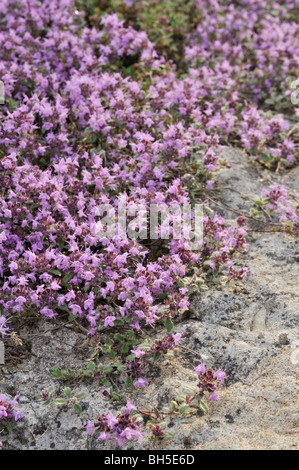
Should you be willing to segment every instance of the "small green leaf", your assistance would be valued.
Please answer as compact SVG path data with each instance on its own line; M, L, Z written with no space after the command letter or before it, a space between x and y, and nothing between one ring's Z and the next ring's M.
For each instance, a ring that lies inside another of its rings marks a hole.
M88 369L92 372L95 370L96 366L97 365L93 362L89 362L88 365Z
M128 339L130 339L134 338L134 333L131 329L131 331L128 331L126 335L127 340Z
M180 415L181 414L185 413L188 408L189 407L185 404L183 405L179 408Z
M80 394L76 396L77 401L78 400L81 400L85 398L86 398L87 394L83 392L83 393Z
M60 405L65 404L66 402L66 400L64 399L55 399L54 402L55 404Z
M102 385L105 387L110 387L111 384L110 383L107 379L103 379L105 380L102 380Z
M132 346L137 345L139 341L135 339L130 339L128 342L128 344Z
M62 375L61 369L50 369L49 371L51 375L53 375L55 377L61 377Z
M161 356L161 355L157 350L154 355L153 361L155 362L159 361L158 360Z
M122 348L122 352L123 354L127 354L129 351L129 345L127 344L123 344Z
M12 432L12 428L10 424L11 423L7 423L5 426L7 430L9 433L10 435Z
M270 161L270 157L267 153L263 152L262 154L261 152L261 160L265 161L263 162L268 162Z
M66 284L74 277L74 273L72 272L70 272L66 274L63 278L63 282Z
M68 398L71 398L71 389L68 387L67 386L64 390L64 392Z
M61 271L60 271L56 269L51 269L47 271L52 274L54 274L60 276L61 276Z
M127 377L126 384L127 387L129 388L133 386L133 381L132 377Z
M135 359L135 355L133 354L131 354L127 356L126 359L128 361L133 361Z
M124 336L121 334L118 333L114 335L115 339L119 341L124 341L125 337L124 339Z
M166 329L169 334L171 332L173 328L173 324L170 318L167 318L165 324Z
M119 401L119 399L120 399L118 394L114 393L113 393L111 398L110 400L111 402L115 401Z
M83 412L82 411L82 409L80 405L76 403L75 405L74 403L74 410L79 413Z
M209 414L209 409L207 405L206 406L205 402L199 399L199 406L202 411L206 414Z

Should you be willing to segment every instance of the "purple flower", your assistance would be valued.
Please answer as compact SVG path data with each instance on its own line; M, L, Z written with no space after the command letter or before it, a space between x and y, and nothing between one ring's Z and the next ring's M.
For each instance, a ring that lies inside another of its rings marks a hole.
M114 425L118 423L118 421L114 416L112 413L110 413L106 415L106 420L107 424L110 429L113 429Z
M180 341L180 340L182 336L180 333L175 333L177 334L173 334L172 336L176 345L179 345Z
M205 374L206 369L205 368L204 364L202 363L199 364L199 365L195 367L195 370L198 376L199 376L203 374Z
M138 378L137 381L134 382L134 386L137 388L142 388L147 385L148 385L148 382L145 380L141 378Z
M137 409L129 399L126 404L125 413L126 414L130 414L131 410L137 410Z
M1 316L0 319L0 333L2 336L3 339L7 331L9 331L9 327L7 326L6 325L7 319L3 316Z
M131 351L135 356L136 358L140 358L141 356L146 354L146 352L139 349L139 346L137 350L132 349Z
M219 395L214 392L212 392L209 398L209 400L213 402L220 399Z
M2 405L0 405L0 418L7 417L7 412L6 407L5 407Z
M218 380L223 384L224 382L224 378L225 380L226 375L225 371L223 371L220 369L219 369L214 373L214 377Z
M92 431L94 428L95 427L94 424L90 423L92 422L90 421L89 420L86 426L87 432L90 436L92 432Z
M111 434L104 431L102 431L99 436L98 439L98 441L105 441L111 438Z
M58 315L58 314L53 312L53 310L48 308L49 307L45 307L39 312L42 314L51 319Z
M116 318L115 316L111 315L112 316L107 316L104 321L104 325L105 327L109 326L113 327L114 326L114 322Z

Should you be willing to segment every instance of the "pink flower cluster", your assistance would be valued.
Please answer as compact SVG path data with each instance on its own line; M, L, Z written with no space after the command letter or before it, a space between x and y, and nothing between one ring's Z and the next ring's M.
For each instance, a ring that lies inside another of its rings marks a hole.
M205 97L204 83L196 70L190 69L190 80L176 79L174 66L158 56L146 34L128 27L114 14L103 17L98 28L85 26L83 15L75 9L74 0L2 0L0 10L3 20L0 25L0 78L5 86L5 105L1 107L3 114L3 124L0 130L1 159L0 164L0 293L1 335L7 331L6 320L20 314L39 315L52 319L60 313L68 313L90 322L90 334L94 334L98 325L112 327L117 317L132 316L131 327L137 330L146 325L153 325L159 318L160 298L167 293L171 298L170 309L175 311L188 306L188 292L178 284L190 266L198 266L203 272L225 269L231 278L243 275L233 269L231 258L235 251L247 248L244 226L226 228L223 219L217 215L204 217L205 240L197 252L189 250L184 239L171 241L154 260L148 248L135 240L98 238L96 233L100 203L115 206L117 196L123 195L129 206L159 204L189 204L189 197L178 176L197 146L204 146L203 153L198 153L204 182L218 165L217 148L220 139L217 126L211 125L211 114L202 110L195 96ZM132 56L143 72L135 77L122 73L123 62Z
M88 421L86 428L89 435L95 430L99 432L98 441L105 441L111 439L115 440L120 447L127 441L133 439L136 441L142 440L143 436L143 430L140 422L132 415L131 411L136 409L132 402L127 401L126 407L123 413L119 413L116 417L111 413L99 415L94 424Z
M172 96L181 112L195 116L205 129L218 133L222 140L225 135L235 135L245 149L256 157L267 153L267 161L283 159L287 163L292 163L298 151L294 142L286 137L287 123L282 117L269 115L259 109L283 112L292 108L290 96L292 92L290 84L297 78L299 63L299 38L298 9L299 1L248 0L240 2L229 2L222 0L198 0L198 6L202 11L204 19L188 37L185 52L190 62L188 77L178 85Z
M176 334L169 335L165 335L164 337L153 342L151 346L151 351L156 352L160 354L166 354L169 350L173 350L179 343L181 338L181 334L180 333L176 333Z
M289 193L288 189L282 185L277 185L275 184L270 186L270 188L264 188L262 191L262 195L264 200L265 208L270 220L274 220L278 218L279 222L289 230L295 232L299 231L299 204L295 205L288 197Z
M17 421L23 418L23 414L20 412L15 410L18 406L18 401L19 395L16 395L12 401L9 401L6 396L6 395L1 394L3 395L0 395L0 430L1 432L6 428L10 421ZM2 447L2 442L0 442L0 447Z
M0 394L0 423L4 426L7 424L8 420L12 419L12 418L16 421L17 421L22 418L23 418L23 414L19 412L15 411L15 408L19 407L18 406L18 401L19 395L16 395L12 401L9 401L6 396L2 394L1 396Z
M137 388L142 388L149 384L144 378L144 374L145 364L142 360L142 358L153 353L160 355L163 354L167 354L167 352L173 350L177 345L178 347L181 337L180 333L173 334L165 336L152 342L150 349L146 351L142 350L138 347L137 349L132 349L131 353L135 356L133 360L126 361L126 375L134 380L133 385Z
M220 399L220 398L216 391L218 387L216 383L217 381L223 384L227 373L220 368L215 372L210 368L206 369L202 361L195 369L199 379L198 388L199 386L199 394L202 398L206 392L210 394L209 399L212 402Z

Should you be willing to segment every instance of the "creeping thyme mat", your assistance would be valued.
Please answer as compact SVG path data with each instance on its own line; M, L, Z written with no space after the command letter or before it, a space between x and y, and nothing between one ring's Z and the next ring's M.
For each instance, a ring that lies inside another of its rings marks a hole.
M271 308L276 322L255 313L267 304L271 279L263 291L263 272L248 251L252 241L255 260L257 237L264 233L286 237L277 242L279 247L296 247L299 225L298 184L298 127L299 3L261 0L236 2L187 1L178 12L174 1L159 2L46 0L3 0L0 6L0 78L4 95L1 107L0 156L0 332L6 348L7 361L0 378L0 430L4 448L54 448L46 436L64 420L72 422L70 446L106 448L134 446L141 448L211 448L204 426L214 430L213 417L220 413L226 424L232 424L243 408L235 408L235 419L228 408L230 392L236 383L243 383L261 361L267 370L269 357L276 355L266 335L277 331L272 324L293 331L295 320L286 295L293 297L293 284L287 284ZM169 226L145 238L142 213L157 205L163 210L201 204L202 239L191 246L187 231L175 237L177 217L169 213ZM274 349L290 345L291 365L296 368L296 339L285 334ZM242 440L227 445L233 448L255 446L245 432ZM277 318L281 301L291 309L288 320ZM35 383L27 396L22 396L22 387L31 380ZM196 423L204 428L195 435L185 430ZM117 230L111 235L105 223L113 218ZM227 337L226 329L239 331L239 339ZM45 359L40 337L50 344ZM67 438L59 437L59 448L68 448ZM248 355L237 342L250 344ZM121 220L120 206L126 206L125 220ZM10 367L15 368L15 377L7 379ZM240 318L232 313L239 301ZM224 351L231 340L234 346L227 355ZM250 402L250 392L237 392ZM130 236L123 237L120 230L126 227ZM18 437L18 429L25 431L26 439ZM242 316L247 309L250 320L246 323ZM270 436L261 447L270 448ZM271 265L272 277L280 278Z

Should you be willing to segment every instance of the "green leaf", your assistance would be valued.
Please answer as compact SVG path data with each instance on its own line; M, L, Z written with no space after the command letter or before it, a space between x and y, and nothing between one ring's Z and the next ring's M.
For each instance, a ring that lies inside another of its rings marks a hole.
M104 372L108 374L112 372L113 371L113 367L109 366L107 366L103 368L103 372Z
M65 404L66 402L66 400L64 399L55 399L54 402L55 404L60 405Z
M134 338L134 331L130 330L132 331L128 331L126 335L127 340L128 339L130 339Z
M110 400L111 402L115 401L119 401L119 399L120 399L118 394L117 393L113 393L111 398Z
M60 276L61 276L61 271L60 271L56 269L51 269L47 271L52 274L54 274Z
M167 318L165 324L166 329L169 334L171 332L173 328L173 324L170 318Z
M78 404L76 404L78 403L74 404L74 410L79 413L83 412L82 411L82 407Z
M123 354L127 354L129 351L129 345L127 344L123 344L122 348L122 352Z
M261 160L263 160L265 162L269 162L271 158L270 157L267 153L263 152L262 154L261 152Z
M57 307L60 311L61 310L65 312L68 312L68 306L66 305L62 305ZM69 316L68 320L70 321L74 319L76 317L72 315L69 315Z
M64 390L64 392L68 398L71 398L71 389L68 387L67 386Z
M131 354L127 356L126 359L128 361L133 361L135 359L135 355L133 354Z
M114 335L115 339L119 341L124 341L125 337L124 339L124 336L121 334L118 333Z
M137 345L139 341L136 339L130 339L128 342L129 345L134 346L132 345Z
M76 396L77 401L78 400L81 400L85 398L86 398L87 394L88 393L84 393L84 392Z
M96 366L97 365L93 362L89 362L88 365L88 369L92 372L95 370Z
M180 415L181 414L185 413L188 408L188 405L185 404L183 405L179 408Z
M157 350L154 355L153 361L155 362L159 361L158 360L161 356L161 355Z
M10 435L12 432L12 428L10 424L11 423L7 423L5 426L7 430L9 433Z
M110 387L111 384L110 383L107 379L103 379L105 380L101 380L103 381L101 382L104 387Z
M199 399L199 406L202 411L206 414L209 414L209 409L205 402Z
M62 375L61 369L50 369L49 371L51 375L53 375L55 377L61 377Z
M178 395L175 399L177 402L181 403L185 403L186 396L184 395Z
M70 272L66 274L63 278L63 282L66 284L73 278L74 274L73 272Z
M131 377L127 377L126 384L127 387L129 388L133 386L133 378Z
M60 250L62 251L64 247L64 242L61 238L57 238L57 244Z

